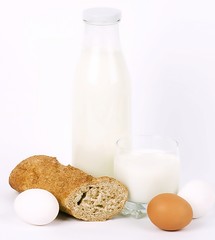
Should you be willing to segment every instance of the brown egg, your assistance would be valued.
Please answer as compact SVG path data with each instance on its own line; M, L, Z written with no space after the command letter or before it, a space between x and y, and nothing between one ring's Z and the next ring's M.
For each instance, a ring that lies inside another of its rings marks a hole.
M193 216L193 212L191 207L189 203L187 201L175 194L169 193L164 193L156 196L150 201L147 207L147 212L148 216L152 223L158 227L159 228L164 230L171 231L179 230L183 228L188 225L191 221Z

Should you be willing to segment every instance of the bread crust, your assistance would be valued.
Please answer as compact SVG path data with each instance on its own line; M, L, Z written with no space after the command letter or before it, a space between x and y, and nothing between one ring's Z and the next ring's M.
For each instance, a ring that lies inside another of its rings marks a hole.
M69 214L79 219L87 221L103 221L111 218L120 213L128 197L128 190L122 183L113 178L105 177L94 178L93 176L89 175L81 170L70 165L63 165L54 157L43 155L34 155L20 162L11 172L9 178L9 183L12 188L19 192L34 188L39 188L44 189L52 193L57 199L60 206L60 210Z

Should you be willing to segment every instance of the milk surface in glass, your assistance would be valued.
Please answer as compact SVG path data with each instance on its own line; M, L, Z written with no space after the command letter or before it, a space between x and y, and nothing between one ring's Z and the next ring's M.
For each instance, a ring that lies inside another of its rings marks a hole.
M157 150L141 150L137 151L132 151L128 153L123 153L116 155L114 170L115 168L115 177L122 182L128 187L129 191L129 201L140 203L147 203L156 195L164 192L177 193L178 189L179 180L180 164L179 158L177 155L163 151Z

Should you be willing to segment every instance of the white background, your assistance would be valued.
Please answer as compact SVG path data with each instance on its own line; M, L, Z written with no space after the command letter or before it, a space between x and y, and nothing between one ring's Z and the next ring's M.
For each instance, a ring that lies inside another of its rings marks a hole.
M27 226L14 219L12 204L14 196L7 182L9 172L18 162L34 154L44 154L55 156L63 163L71 163L71 90L75 69L81 49L84 26L82 19L82 10L88 7L104 6L120 8L122 12L122 20L119 27L122 47L131 76L133 89L132 106L133 133L153 133L172 136L179 141L182 166L182 184L194 178L200 178L215 185L214 169L215 123L215 2L211 0L112 0L82 0L78 1L72 0L0 0L0 138L1 188L5 189L0 194L1 199L8 208L9 214L0 201L0 223L7 226L14 223L16 227L15 235L28 238L28 232L23 235L22 230ZM203 239L207 231L213 240L215 233L212 229L215 216L214 210L209 216L194 223L194 227L179 233L167 233L156 230L143 220L143 229L139 229L140 221L124 219L110 223L103 223L104 231L106 226L110 230L115 224L123 230L127 224L131 224L131 234L138 225L138 236L145 234L158 239L176 239L183 236L183 239ZM74 226L79 224L76 234L82 236L81 228L95 225L77 222ZM46 239L51 236L51 226L46 233ZM37 228L35 236L40 237L41 230ZM4 239L12 239L12 232ZM121 226L120 221L130 221ZM74 230L71 221L71 235ZM59 226L55 223L55 233ZM28 226L30 232L34 228ZM143 231L146 223L146 232ZM64 226L59 219L59 224ZM97 233L98 238L102 237Z

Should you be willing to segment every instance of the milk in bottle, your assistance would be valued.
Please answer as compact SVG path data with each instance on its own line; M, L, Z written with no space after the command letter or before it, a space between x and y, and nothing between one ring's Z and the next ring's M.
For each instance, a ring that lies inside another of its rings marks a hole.
M121 16L120 10L109 8L92 8L84 11L83 18L85 22L85 27L84 42L80 61L78 65L77 72L73 87L73 117L72 122L73 126L72 133L72 163L73 165L94 176L113 176L113 163L115 144L120 137L129 134L130 130L130 81L120 46L118 27Z

